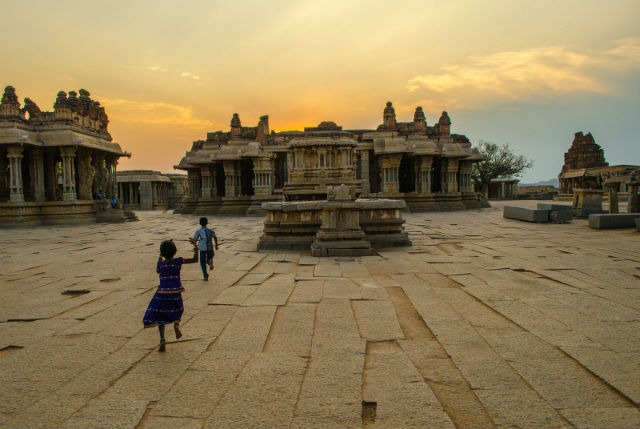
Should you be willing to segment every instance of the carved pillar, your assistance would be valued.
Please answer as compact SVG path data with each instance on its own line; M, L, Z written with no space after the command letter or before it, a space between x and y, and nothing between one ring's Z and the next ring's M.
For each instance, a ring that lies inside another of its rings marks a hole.
M22 174L23 146L9 146L7 149L7 156L9 160L9 172L10 176L9 180L10 194L10 201L19 203L24 202L24 198Z
M270 157L252 158L253 164L255 181L254 190L255 195L267 196L272 194L273 190L273 182L274 166L273 159Z
M399 168L401 160L401 154L394 154L392 155L383 155L380 160L381 164L382 178L382 192L388 194L397 194L399 191Z
M611 214L615 214L619 213L618 195L617 190L617 184L613 184L608 186L609 206L609 213Z
M10 181L9 176L9 162L8 158L5 154L3 148L0 148L0 189L5 189L9 190L10 186L9 185Z
M94 193L100 192L105 193L105 180L104 176L105 172L105 154L102 152L95 152L93 155L93 164L95 169L94 173L93 186Z
M466 162L465 165L465 192L473 192L472 183L472 174L473 164L470 162Z
M235 161L235 182L234 180L235 188L235 195L237 196L241 196L242 194L242 173L243 169L242 162L240 161Z
M361 153L361 166L362 192L364 194L370 194L370 179L369 164L370 160L369 155L369 150L362 150Z
M213 164L212 164L210 169L211 181L211 197L216 197L218 196L217 175L217 164L215 163Z
M640 213L640 202L638 194L638 189L639 185L636 183L630 183L628 186L628 213Z
M118 158L114 156L115 157L109 157L106 159L107 173L107 183L106 196L111 199L116 193L116 187L117 179L116 175L118 160Z
M75 201L77 198L76 192L75 169L76 146L64 146L59 148L62 160L63 174L63 201Z
M208 165L207 167L201 167L201 174L202 186L201 195L203 199L210 199L212 196L212 182L211 171Z
M223 165L225 177L225 196L229 197L233 197L237 196L236 189L237 188L235 183L236 177L236 172L235 165L234 161L230 161L223 161Z
M446 170L447 174L447 192L451 193L458 192L457 174L458 170L458 161L452 158L447 159L447 166Z
M95 170L91 165L91 161L92 157L90 152L87 150L78 150L77 154L78 180L78 198L82 200L88 200L92 199L92 189L93 175L95 174Z
M419 172L420 188L420 193L431 194L431 181L432 161L432 157L422 157L420 160L420 168Z
M44 172L43 153L41 149L33 149L31 152L30 177L31 177L32 193L35 201L45 201L45 193Z

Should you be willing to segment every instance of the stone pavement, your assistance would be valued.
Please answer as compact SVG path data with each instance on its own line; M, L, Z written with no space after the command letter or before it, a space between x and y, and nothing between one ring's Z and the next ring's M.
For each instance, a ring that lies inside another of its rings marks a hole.
M178 255L191 256L187 239L198 226L196 217L139 211L141 222L70 227L43 227L0 230L2 265L0 272L0 427L134 428L297 427L640 427L640 233L632 230L591 230L584 219L567 224L533 224L502 218L502 203L494 203L494 208L478 211L405 215L413 247L379 251L377 256L350 258L315 258L306 254L256 253L262 218L210 218L222 241L210 282L203 282L198 263L183 267L184 299L183 338L175 342L170 328L166 353L159 353L157 329L142 329L141 319L157 284L155 268L160 241L169 237L178 240ZM536 202L514 202L531 206Z

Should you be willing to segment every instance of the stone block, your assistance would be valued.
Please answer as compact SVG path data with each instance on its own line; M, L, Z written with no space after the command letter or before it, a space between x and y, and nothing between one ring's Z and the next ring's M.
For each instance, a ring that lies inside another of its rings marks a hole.
M638 231L640 231L640 218L636 218L638 219L635 219L635 224Z
M558 211L567 211L571 212L573 208L569 205L556 204L548 203L538 203L537 205L537 209L543 210Z
M632 214L593 214L589 216L589 227L595 229L611 229L632 228L637 227L637 223L640 218L640 213L634 213Z
M550 211L548 210L528 209L528 208L509 206L504 207L503 215L505 218L521 220L531 222L542 223L549 222L549 215Z
M562 223L570 222L573 217L573 212L569 206L569 210L551 210L549 213L549 219L551 222Z
M585 219L589 217L590 215L595 214L607 214L608 212L604 210L599 209L585 208L574 208L573 211L574 217L580 219Z

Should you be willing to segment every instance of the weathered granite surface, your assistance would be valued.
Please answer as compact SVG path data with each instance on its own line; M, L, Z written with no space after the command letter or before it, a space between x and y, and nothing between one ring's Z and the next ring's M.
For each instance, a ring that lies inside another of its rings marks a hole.
M197 226L197 217L141 211L138 223L0 230L4 265L0 273L0 427L174 427L191 428L214 427L610 427L640 427L640 338L637 331L640 318L640 234L626 230L591 230L584 219L567 224L518 223L502 218L502 203L493 209L469 212L404 215L413 247L378 250L374 256L343 258L310 257L308 253L258 253L255 249L264 224L257 218L213 217L209 219L222 241L209 282L203 282L198 264L183 266L184 297L183 338L175 342L169 329L167 353L157 353L158 331L142 328L141 318L158 282L155 266L159 242L167 237L177 240L179 255L189 254L187 239ZM535 201L517 201L525 207L535 208Z
M589 227L596 229L606 229L629 228L635 227L635 221L640 218L640 213L633 213L631 214L591 214L589 217Z

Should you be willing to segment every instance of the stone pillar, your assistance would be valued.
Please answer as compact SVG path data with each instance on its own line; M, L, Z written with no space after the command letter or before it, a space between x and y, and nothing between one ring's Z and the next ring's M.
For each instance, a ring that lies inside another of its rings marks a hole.
M640 213L640 203L638 195L638 187L639 187L638 183L629 183L628 186L628 213Z
M213 163L211 170L211 181L212 185L211 190L211 196L213 197L217 197L221 194L223 190L218 189L218 172L217 163Z
M116 194L117 175L116 171L117 171L118 157L111 157L113 158L107 159L108 177L107 193L107 197L111 198Z
M399 191L399 169L401 158L401 154L395 154L391 155L383 155L380 160L381 164L382 180L382 192L388 194L397 194Z
M224 172L225 176L225 196L229 197L233 197L237 196L236 190L237 188L235 183L237 175L236 174L235 164L234 161L223 161Z
M82 200L92 200L92 191L93 177L95 173L95 169L91 164L92 157L90 152L86 150L78 150L77 154L78 182L77 186L78 190L78 198Z
M142 182L137 182L136 185L137 191L139 195L139 206L141 210L153 210L154 206L157 202L157 184L149 181Z
M241 196L242 194L242 163L236 160L235 165L236 163L235 170L235 180L234 182L236 191L235 194L237 196Z
M609 201L609 213L611 214L615 214L619 213L619 209L617 189L617 184L613 184L608 187Z
M32 191L34 201L45 201L45 194L44 171L43 154L41 149L32 149L31 154L30 175L31 179Z
M273 185L274 165L273 158L270 157L252 158L253 164L255 181L254 188L254 194L256 195L267 196L273 194Z
M450 158L447 161L447 165L446 169L447 173L447 189L446 187L448 193L453 193L458 192L457 174L458 170L458 165L457 160Z
M63 174L63 201L76 201L77 197L76 193L75 168L76 146L62 146L60 150L62 160Z
M210 199L212 196L212 182L211 171L209 166L201 168L201 181L202 179L201 197L204 199Z
M420 168L419 172L420 188L421 193L431 194L431 184L432 162L432 157L424 157L420 159Z
M362 192L364 194L370 194L370 170L369 172L370 155L369 150L362 150L360 159L361 161L361 166Z
M22 175L23 146L9 146L7 149L7 156L9 160L9 169L10 177L9 181L10 193L10 202L20 203L24 201L24 195Z

